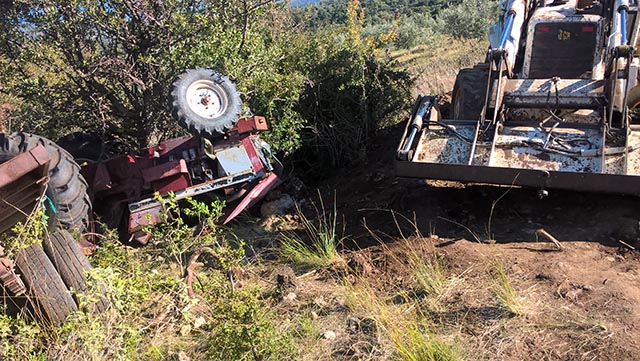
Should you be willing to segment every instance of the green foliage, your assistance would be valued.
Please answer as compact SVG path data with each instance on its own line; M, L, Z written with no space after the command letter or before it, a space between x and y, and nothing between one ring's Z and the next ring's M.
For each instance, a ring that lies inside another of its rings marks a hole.
M464 0L461 4L444 9L437 18L438 28L440 32L457 38L486 38L489 26L497 22L499 9L497 0L485 1L487 0Z
M267 311L262 303L258 301L256 291L242 290L226 297L208 300L214 302L217 312L213 321L213 327L207 338L208 355L210 359L221 360L280 360L284 357L293 357L295 350L289 340L274 327L276 318Z
M424 330L427 326L422 325L419 323L412 323L400 330L394 330L400 333L392 335L397 351L395 359L407 361L454 361L461 360L460 352L455 344L451 344L443 341L433 334Z
M426 293L437 296L441 294L445 289L448 279L445 271L446 267L444 260L440 255L434 252L426 259L421 258L415 253L411 254L409 261L410 267L414 268L415 272L415 277L417 281Z
M224 201L218 200L206 203L189 198L179 202L175 197L175 193L171 192L165 197L161 197L157 192L155 198L162 203L163 210L160 215L161 223L145 227L143 231L152 236L153 242L157 245L165 248L168 256L174 258L178 263L182 264L184 256L189 252L201 247L211 245L220 245L221 232L217 224L222 215L222 210L224 206ZM201 228L199 232L195 232L188 224L189 219L197 221Z
M174 197L164 200L167 210L173 211L173 217L167 217L167 224L148 231L164 238L143 248L129 248L117 243L115 234L109 235L89 258L94 267L88 275L89 287L84 294L77 294L80 307L95 302L95 293L105 294L111 305L110 309L96 315L80 311L70 316L65 324L58 328L27 323L22 317L14 318L0 314L0 359L15 359L162 360L179 358L229 360L269 360L294 359L296 351L290 334L278 326L278 322L260 298L259 289L231 287L228 277L229 271L244 264L243 248L234 248L224 245L222 231L213 227L206 232L196 232L179 215L190 217L212 226L220 215L221 203L207 205L193 200L189 201L181 214L174 213L179 209ZM191 289L184 278L186 267L183 263L184 258L205 246L211 246L216 257L216 263L203 256Z
M348 13L350 19L347 27L332 28L318 32L310 42L310 49L316 62L310 65L310 80L300 100L300 112L308 123L308 128L303 132L304 160L315 165L315 170L322 171L346 165L360 160L364 154L370 136L395 114L403 110L408 102L412 80L406 72L394 70L389 63L383 61L378 58L374 39L363 36L363 25L364 19L362 9L353 1Z
M18 222L12 227L11 231L0 234L0 244L2 247L2 252L4 256L13 257L22 249L26 248L32 245L41 243L43 238L48 235L47 230L47 216L42 206L38 206L27 216L25 222Z
M304 23L309 19L296 17L281 2L245 1L204 1L195 6L188 0L171 0L163 2L119 0L106 3L77 0L53 1L15 1L0 18L0 26L5 30L0 37L0 53L4 55L0 75L3 92L15 97L20 121L11 123L12 130L23 129L55 139L69 132L79 130L103 132L139 147L182 132L167 113L166 100L171 82L183 69L198 66L217 68L230 75L244 95L247 112L267 116L272 130L264 136L276 152L288 154L303 146L305 162L319 162L313 167L339 166L358 159L366 148L367 140L385 120L405 108L411 81L404 72L393 70L389 64L379 60L377 46L386 46L396 32L377 33L375 39L362 36L366 13L360 6L342 7L345 24L315 32L305 30Z
M367 19L367 24L373 24L388 23L399 17L408 17L417 14L422 14L430 16L435 16L442 10L454 5L458 4L463 0L362 0L361 3L365 11ZM313 15L311 22L312 26L319 26L329 24L346 24L347 20L346 14L346 2L339 0L324 0L317 4L299 11L310 11Z
M0 70L0 80L4 91L21 98L21 124L13 124L14 130L25 129L55 139L67 132L78 129L98 131L136 140L139 147L145 146L151 141L181 132L167 113L166 101L171 80L184 69L196 66L217 67L235 78L249 99L249 106L269 117L276 134L276 149L297 147L295 134L301 120L292 110L304 78L291 61L296 57L296 47L290 46L300 32L288 30L291 24L279 3L257 1L205 1L194 5L192 1L172 0L162 2L118 0L107 3L81 0L64 0L14 1L1 18L0 52L8 59Z
M400 18L394 23L385 23L369 25L364 30L365 34L370 34L370 36L378 37L386 32L393 31L397 32L397 36L390 45L394 48L401 49L410 49L419 45L423 45L435 49L442 45L444 38L443 34L438 31L437 22L433 17L428 14L416 14L409 16Z
M380 328L382 335L391 342L394 350L392 359L399 360L422 361L452 361L461 359L458 345L441 339L433 330L434 325L426 314L421 311L419 302L411 301L406 304L396 304L390 301L389 294L383 290L375 289L367 278L363 278L347 284L348 291L346 295L348 304L355 312L363 313L368 317L376 321Z

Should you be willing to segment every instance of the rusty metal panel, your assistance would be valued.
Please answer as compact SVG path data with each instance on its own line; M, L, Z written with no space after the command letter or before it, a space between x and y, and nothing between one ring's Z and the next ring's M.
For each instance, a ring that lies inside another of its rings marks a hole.
M26 287L20 278L15 272L13 263L10 259L2 257L4 258L0 258L0 282L4 288L9 291L9 295L18 296L25 294L27 290Z
M164 222L162 215L165 211L161 205L157 205L157 206L139 211L135 212L131 212L129 218L129 233L134 233L141 230L143 227L160 223Z
M150 168L142 169L141 173L145 183L148 183L176 175L188 173L186 162L184 159L178 159L178 160L166 162Z
M0 234L9 230L18 222L24 221L27 217L37 205L44 191L44 186L46 183L50 157L44 146L38 145L38 146L5 162L0 165Z
M223 224L226 224L238 215L244 210L252 206L260 200L271 190L278 186L284 181L274 173L270 173L268 176L262 179L246 194L242 200L226 218Z
M41 175L45 175L48 167L45 169L44 165L48 165L50 158L49 154L43 146L39 145L38 146L5 162L0 165L0 188L17 180L27 174L40 167L41 167Z
M216 149L215 152L216 158L220 164L224 172L227 176L241 173L248 170L252 169L252 163L242 143L238 144L238 145L221 149Z

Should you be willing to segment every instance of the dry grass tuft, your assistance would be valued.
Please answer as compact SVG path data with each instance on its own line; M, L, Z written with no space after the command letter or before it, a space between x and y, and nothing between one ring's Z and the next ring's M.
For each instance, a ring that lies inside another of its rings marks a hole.
M514 315L521 316L528 314L531 311L530 306L526 301L513 286L501 261L495 260L493 267L493 284L491 288L494 296L496 297L501 308Z

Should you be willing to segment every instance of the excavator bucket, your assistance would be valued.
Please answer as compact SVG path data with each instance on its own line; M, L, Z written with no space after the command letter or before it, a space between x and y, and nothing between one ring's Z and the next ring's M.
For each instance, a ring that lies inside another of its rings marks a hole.
M441 119L435 97L419 97L398 148L396 167L399 176L535 187L541 189L554 188L640 195L640 87L639 83L640 61L635 46L639 43L640 13L638 2L621 0L599 1L555 1L501 0L503 20L490 29L490 46L485 62L459 72L453 92L451 119Z
M420 97L397 150L396 169L398 176L533 187L543 190L549 188L618 193L640 195L640 127L631 124L624 133L607 128L604 122L588 123L542 123L523 116L521 120L484 128L485 124L477 120L440 120L435 97Z

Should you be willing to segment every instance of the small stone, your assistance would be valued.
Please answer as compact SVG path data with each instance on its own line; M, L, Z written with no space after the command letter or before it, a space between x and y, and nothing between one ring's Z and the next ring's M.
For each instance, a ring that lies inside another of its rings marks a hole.
M291 303L296 300L297 296L295 293L291 292L284 296L283 297L283 301L287 303Z
M321 296L318 297L313 300L315 301L313 301L316 306L320 308L324 308L327 304L327 303L323 297Z
M331 330L327 331L323 334L323 337L328 340L334 340L336 337L336 333L333 331L329 331Z
M260 210L262 217L265 218L271 215L282 215L294 207L295 203L292 197L287 194L284 194L279 198L269 202L264 202L261 207Z
M192 359L183 351L179 351L178 354L178 361L189 361Z
M615 258L611 256L607 256L606 259L607 261L614 262L615 260Z
M194 324L193 327L195 328L199 328L207 323L204 317L200 316L194 320Z
M182 336L186 336L186 335L190 334L191 330L191 326L189 325L183 325L180 329L180 333Z

